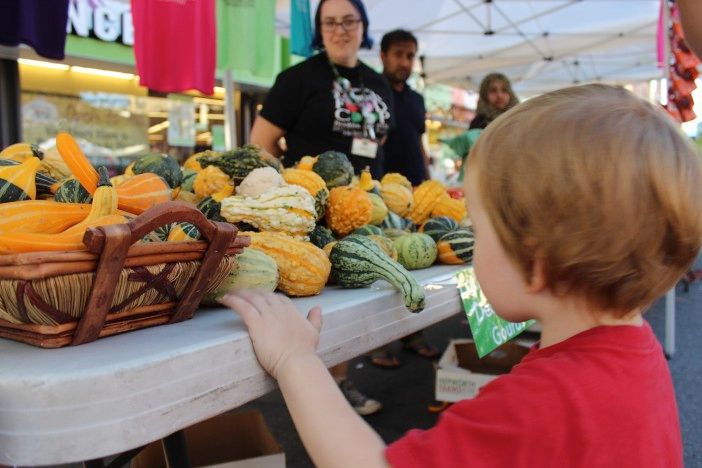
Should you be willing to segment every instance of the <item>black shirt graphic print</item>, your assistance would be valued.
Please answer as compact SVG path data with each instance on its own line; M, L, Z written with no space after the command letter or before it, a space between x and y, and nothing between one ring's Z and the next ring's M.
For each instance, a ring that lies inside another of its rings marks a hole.
M392 91L384 78L362 62L352 68L336 66L340 76L349 80L354 102L371 104L376 120L373 126L378 149L375 159L351 154L353 138L365 138L364 125L360 108L348 99L344 99L344 92L336 82L334 74L325 53L320 53L280 73L268 94L260 115L285 131L287 150L283 162L289 168L306 155L316 155L328 150L340 151L347 154L357 173L368 165L374 177L381 177L383 164L383 150L380 143L393 125Z

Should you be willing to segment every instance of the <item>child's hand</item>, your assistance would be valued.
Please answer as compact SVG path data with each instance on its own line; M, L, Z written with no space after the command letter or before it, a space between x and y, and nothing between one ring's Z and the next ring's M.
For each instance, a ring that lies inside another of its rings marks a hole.
M289 298L283 295L259 290L243 290L223 296L221 302L239 314L248 328L255 352L262 367L277 380L280 371L291 358L303 355L314 355L318 344L322 321L320 307L315 307L310 310L306 320L297 310Z

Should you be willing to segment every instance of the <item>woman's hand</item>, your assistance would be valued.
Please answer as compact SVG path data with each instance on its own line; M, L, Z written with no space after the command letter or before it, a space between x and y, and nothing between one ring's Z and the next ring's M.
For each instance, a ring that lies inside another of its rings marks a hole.
M253 290L243 290L223 296L221 302L239 314L248 329L256 355L262 367L272 376L277 379L281 369L293 358L314 355L319 341L319 334L322 325L321 308L317 307L312 308L305 319L286 296L265 291Z

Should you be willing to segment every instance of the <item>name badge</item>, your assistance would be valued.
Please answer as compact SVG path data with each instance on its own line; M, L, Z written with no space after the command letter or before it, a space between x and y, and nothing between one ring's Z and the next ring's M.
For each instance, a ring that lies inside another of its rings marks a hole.
M352 144L351 153L358 156L370 158L374 159L377 155L378 147L378 143L372 140L360 138L354 138Z

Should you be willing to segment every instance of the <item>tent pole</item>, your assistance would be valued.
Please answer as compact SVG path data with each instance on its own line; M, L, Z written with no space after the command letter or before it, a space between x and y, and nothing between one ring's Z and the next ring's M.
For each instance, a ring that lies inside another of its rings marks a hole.
M237 146L237 130L235 92L235 83L232 76L232 71L229 69L225 69L223 77L225 92L225 147L227 151Z

